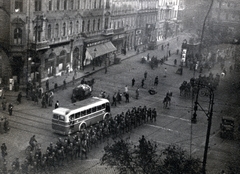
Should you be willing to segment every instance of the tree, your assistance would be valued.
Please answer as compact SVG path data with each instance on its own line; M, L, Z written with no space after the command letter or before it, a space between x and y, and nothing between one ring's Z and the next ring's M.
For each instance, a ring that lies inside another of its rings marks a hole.
M137 146L127 141L122 140L116 141L111 145L107 145L104 149L105 153L101 159L101 165L105 164L109 166L114 167L121 173L129 173L150 174L169 174L173 173L178 174L201 174L201 163L199 159L192 158L188 156L184 150L178 146L174 145L170 145L165 150L159 151L155 142L147 141L143 135L139 142Z

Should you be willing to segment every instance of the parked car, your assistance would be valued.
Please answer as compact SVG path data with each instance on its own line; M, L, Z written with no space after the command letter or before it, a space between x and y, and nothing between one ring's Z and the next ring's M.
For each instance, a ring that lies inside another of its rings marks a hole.
M71 99L73 103L77 101L79 101L87 98L91 96L92 89L89 85L85 84L81 84L79 85L73 89L73 90L72 94Z
M229 117L225 116L223 117L222 118L222 122L220 124L220 136L221 138L225 138L234 139L234 119L233 117Z

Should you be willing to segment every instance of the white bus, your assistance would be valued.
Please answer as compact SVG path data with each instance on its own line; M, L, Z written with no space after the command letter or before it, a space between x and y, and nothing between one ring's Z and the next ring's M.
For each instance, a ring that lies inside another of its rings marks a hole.
M107 119L111 116L110 111L110 104L108 100L103 98L93 97L72 104L68 107L60 107L56 109L53 110L52 127L53 130L57 133L67 135L78 131L103 120Z

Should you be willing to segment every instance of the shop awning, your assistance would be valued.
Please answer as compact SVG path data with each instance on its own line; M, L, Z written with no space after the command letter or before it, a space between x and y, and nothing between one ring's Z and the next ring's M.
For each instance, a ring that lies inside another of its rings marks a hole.
M87 50L91 56L93 58L101 56L106 54L117 50L115 46L111 43L113 42L108 41L110 42L108 42L101 44L93 46L87 48Z

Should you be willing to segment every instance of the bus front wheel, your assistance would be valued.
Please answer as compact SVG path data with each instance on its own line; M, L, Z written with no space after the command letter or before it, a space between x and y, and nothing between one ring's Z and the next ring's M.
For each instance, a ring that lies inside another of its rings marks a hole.
M104 120L108 120L110 116L111 115L107 114L104 116Z

